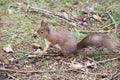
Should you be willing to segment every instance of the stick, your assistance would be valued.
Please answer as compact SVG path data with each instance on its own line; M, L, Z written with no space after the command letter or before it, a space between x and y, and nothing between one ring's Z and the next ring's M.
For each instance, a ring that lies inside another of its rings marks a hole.
M105 60L96 62L96 64L108 62L108 61L112 61L118 59L120 57L116 57L114 58Z
M119 56L111 59L109 59L105 60L96 62L92 64L87 65L80 68L85 68L89 66L92 66L97 64L104 63L106 62L115 60L119 58ZM64 63L70 65L68 64L72 64L70 63L64 62Z
M76 26L76 24L71 22L71 21L62 16L59 15L50 11L46 9L38 8L33 7L29 7L29 11L33 11L39 13L37 12L43 13L47 15L49 15L57 18L64 21L70 25L74 26L75 28Z
M48 73L46 72L51 73L53 73L59 71L57 72L61 72L66 71L64 72L69 71L75 71L83 73L85 72L81 71L72 69L65 70L67 69L59 70L33 70L29 71L21 70L10 69L0 68L1 71L16 72L17 73L26 73L24 74L29 73ZM106 73L102 74L104 73L100 74L102 73L97 73L97 75L109 75ZM94 75L94 73L90 73L88 74Z
M114 24L115 29L114 31L116 34L118 25L116 22L109 12L110 11L105 12L107 13L113 22Z
M1 72L2 71L14 72L19 73L39 73L52 72L57 72L54 70L50 70L52 71L46 70L47 71L41 70L33 70L29 71L21 70L10 69L0 68Z
M61 72L66 71L64 72L69 71L73 70L74 69L70 69L66 70L67 69L59 70L28 70L30 71L20 70L10 69L0 68L0 71L5 71L18 73L26 73L24 74L29 73L50 73ZM82 70L82 72L83 72L83 71Z
M79 32L83 32L90 33L96 32L100 32L102 31L90 30L79 30ZM107 33L111 31L109 30L105 31L103 31L101 32Z
M115 73L111 74L109 80L113 80L115 78L120 75L120 69L118 69Z
M66 18L62 16L50 11L46 9L38 8L34 7L30 7L30 5L26 2L23 0L23 2L26 6L27 4L27 7L26 12L31 11L38 12L36 13L40 12L45 14L48 15L52 16L64 21L70 25L74 26L75 28L76 26L76 24L71 22L71 20L69 20Z
M8 73L6 74L14 80L20 80L16 78Z

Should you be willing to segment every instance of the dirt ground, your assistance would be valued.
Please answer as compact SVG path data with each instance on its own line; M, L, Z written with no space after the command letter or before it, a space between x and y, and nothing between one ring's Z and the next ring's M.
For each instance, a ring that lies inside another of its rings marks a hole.
M60 53L56 54L56 49L54 48L49 48L49 50L47 50L47 54L44 55L40 57L35 57L31 58L27 56L35 51L38 49L34 49L31 44L34 43L39 44L42 51L44 43L45 42L41 39L42 38L38 39L33 38L33 34L39 27L41 20L43 20L48 21L50 29L53 31L56 30L63 30L70 31L75 38L79 41L86 35L91 33L94 32L102 32L107 33L115 37L119 40L120 40L120 29L119 23L120 23L118 18L119 14L116 12L120 9L113 6L119 6L119 0L114 1L114 0L107 1L109 2L104 4L105 0L90 0L92 1L86 0L74 0L76 1L70 0L60 0L56 1L52 0L26 0L26 2L22 2L21 0L4 0L0 2L0 80L120 80L120 55L116 53L114 53L107 51L99 51L98 49L89 47L80 51L73 56L64 60L61 59L61 57ZM7 52L3 50L4 47L9 44L10 44L10 46L13 50L13 52ZM114 32L114 24L119 24L117 29L117 36ZM109 15L116 19L116 23L114 23L114 22ZM112 11L107 13L104 11L109 11L109 10Z

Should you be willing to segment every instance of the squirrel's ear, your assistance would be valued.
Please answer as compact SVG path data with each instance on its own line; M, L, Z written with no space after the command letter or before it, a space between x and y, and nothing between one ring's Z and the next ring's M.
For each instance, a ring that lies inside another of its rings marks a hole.
M48 31L49 32L50 32L50 28L48 27L48 23L46 21L44 24L44 29Z
M50 31L50 30L48 26L48 22L45 22L43 19L41 22L41 27L39 28L41 28L48 31L49 33Z
M41 26L44 26L44 22L45 23L43 19L41 22Z
M46 22L44 22L44 26L45 28L49 28L48 25L48 23Z

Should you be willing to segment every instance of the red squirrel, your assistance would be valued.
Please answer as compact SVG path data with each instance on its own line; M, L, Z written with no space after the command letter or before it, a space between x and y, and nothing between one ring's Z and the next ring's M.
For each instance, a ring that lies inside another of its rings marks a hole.
M46 52L46 51L49 47L50 46L54 46L59 49L62 53L64 57L67 57L73 55L73 52L74 54L77 48L77 41L76 40L69 32L65 31L52 31L54 32L50 31L50 30L48 26L48 23L43 21L44 20L42 20L40 28L35 32L34 33L33 35L34 37L39 36L43 38L45 42L45 45L43 50L41 54L39 55L41 55Z
M88 46L99 47L97 48L102 47L109 49L107 50L113 51L120 47L120 45L115 39L108 35L103 33L93 33L89 35L84 38L79 42L77 43L76 39L68 32L66 31L54 31L52 32L48 26L48 23L43 21L44 20L42 20L40 28L35 32L34 31L34 35L32 36L37 37L38 37L38 36L43 38L45 42L45 45L43 50L41 54L40 52L40 55L44 54L47 50L49 47L50 46L54 46L58 48L62 53L64 57L67 57L73 55L73 52L74 54L77 50L88 47Z

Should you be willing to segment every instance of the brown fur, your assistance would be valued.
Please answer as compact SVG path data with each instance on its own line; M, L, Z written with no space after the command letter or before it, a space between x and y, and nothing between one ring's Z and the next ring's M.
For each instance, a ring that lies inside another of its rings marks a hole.
M53 46L57 44L61 47L61 51L64 56L66 57L70 56L75 52L77 48L77 44L76 40L69 32L65 31L57 31L51 32L49 28L47 23L42 21L41 23L41 27L38 29L37 34L41 37L47 39L51 44ZM42 35L41 33L42 31Z
M120 47L120 43L112 37L109 35L102 33L94 33L90 34L84 38L79 42L77 46L78 46L78 49L87 48L85 47L91 46L99 48L102 47L107 48L109 50L114 52L114 51L119 49Z

